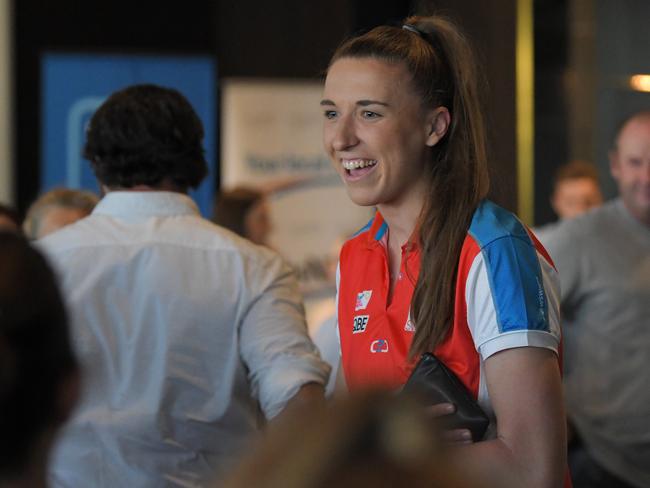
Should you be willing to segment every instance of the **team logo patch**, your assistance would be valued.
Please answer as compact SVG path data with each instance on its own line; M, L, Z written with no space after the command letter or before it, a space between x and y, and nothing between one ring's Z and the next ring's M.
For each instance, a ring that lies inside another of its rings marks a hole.
M373 353L387 353L389 350L388 341L385 339L376 339L378 340L373 341L370 346L370 352Z
M408 332L415 332L415 327L413 322L411 319L410 312L407 319L407 320L405 324L404 330Z
M372 294L372 290L366 290L358 293L355 307L355 311L362 310L366 309L370 300Z
M361 333L365 332L369 319L369 315L359 315L354 317L353 322L353 329L352 333L354 334Z

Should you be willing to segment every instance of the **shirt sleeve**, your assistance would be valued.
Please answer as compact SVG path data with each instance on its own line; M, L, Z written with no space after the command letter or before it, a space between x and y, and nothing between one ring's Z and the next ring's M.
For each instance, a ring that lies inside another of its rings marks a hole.
M252 295L240 325L240 339L239 344L241 356L247 367L253 395L257 397L263 412L268 419L273 418L283 410L289 400L294 396L304 384L313 382L326 385L331 367L321 359L317 349L308 335L303 306L296 279L292 270L279 256L275 255L267 263L250 263L249 269L245 271L250 287L257 290Z
M559 283L557 273L551 264L539 254L531 244L515 237L506 237L489 244L476 255L469 270L465 287L468 323L475 345L483 360L499 351L512 348L532 346L550 349L557 354L560 340L559 309Z

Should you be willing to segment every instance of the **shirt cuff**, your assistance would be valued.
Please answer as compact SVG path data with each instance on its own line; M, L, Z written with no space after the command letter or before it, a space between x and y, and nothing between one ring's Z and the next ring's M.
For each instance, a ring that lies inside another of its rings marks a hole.
M306 358L302 356L285 355L282 359L278 358L275 365L267 371L265 380L260 382L259 399L261 408L267 419L271 419L279 414L285 407L289 400L295 396L303 385L310 383L316 383L326 386L329 376L331 367L317 356Z
M552 350L557 356L558 352L559 341L554 335L547 331L531 330L520 330L499 335L490 339L479 345L478 350L483 360L500 351L513 348L524 347L540 347Z

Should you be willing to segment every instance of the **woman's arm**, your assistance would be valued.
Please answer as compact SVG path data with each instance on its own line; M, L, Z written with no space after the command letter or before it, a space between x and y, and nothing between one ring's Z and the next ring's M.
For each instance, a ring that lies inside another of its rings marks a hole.
M540 488L553 488L562 487L566 469L566 428L561 379L556 354L548 349L533 347L523 347L501 351L491 356L484 362L488 390L497 420L497 439L455 448L459 466L472 477L485 481L485 486Z

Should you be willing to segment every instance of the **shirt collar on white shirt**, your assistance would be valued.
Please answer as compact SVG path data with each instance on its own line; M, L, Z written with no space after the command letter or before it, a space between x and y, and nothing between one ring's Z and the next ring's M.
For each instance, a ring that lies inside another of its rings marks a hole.
M93 210L92 214L106 215L117 217L159 216L199 215L199 211L195 202L188 196L182 193L165 191L111 191L105 195Z

